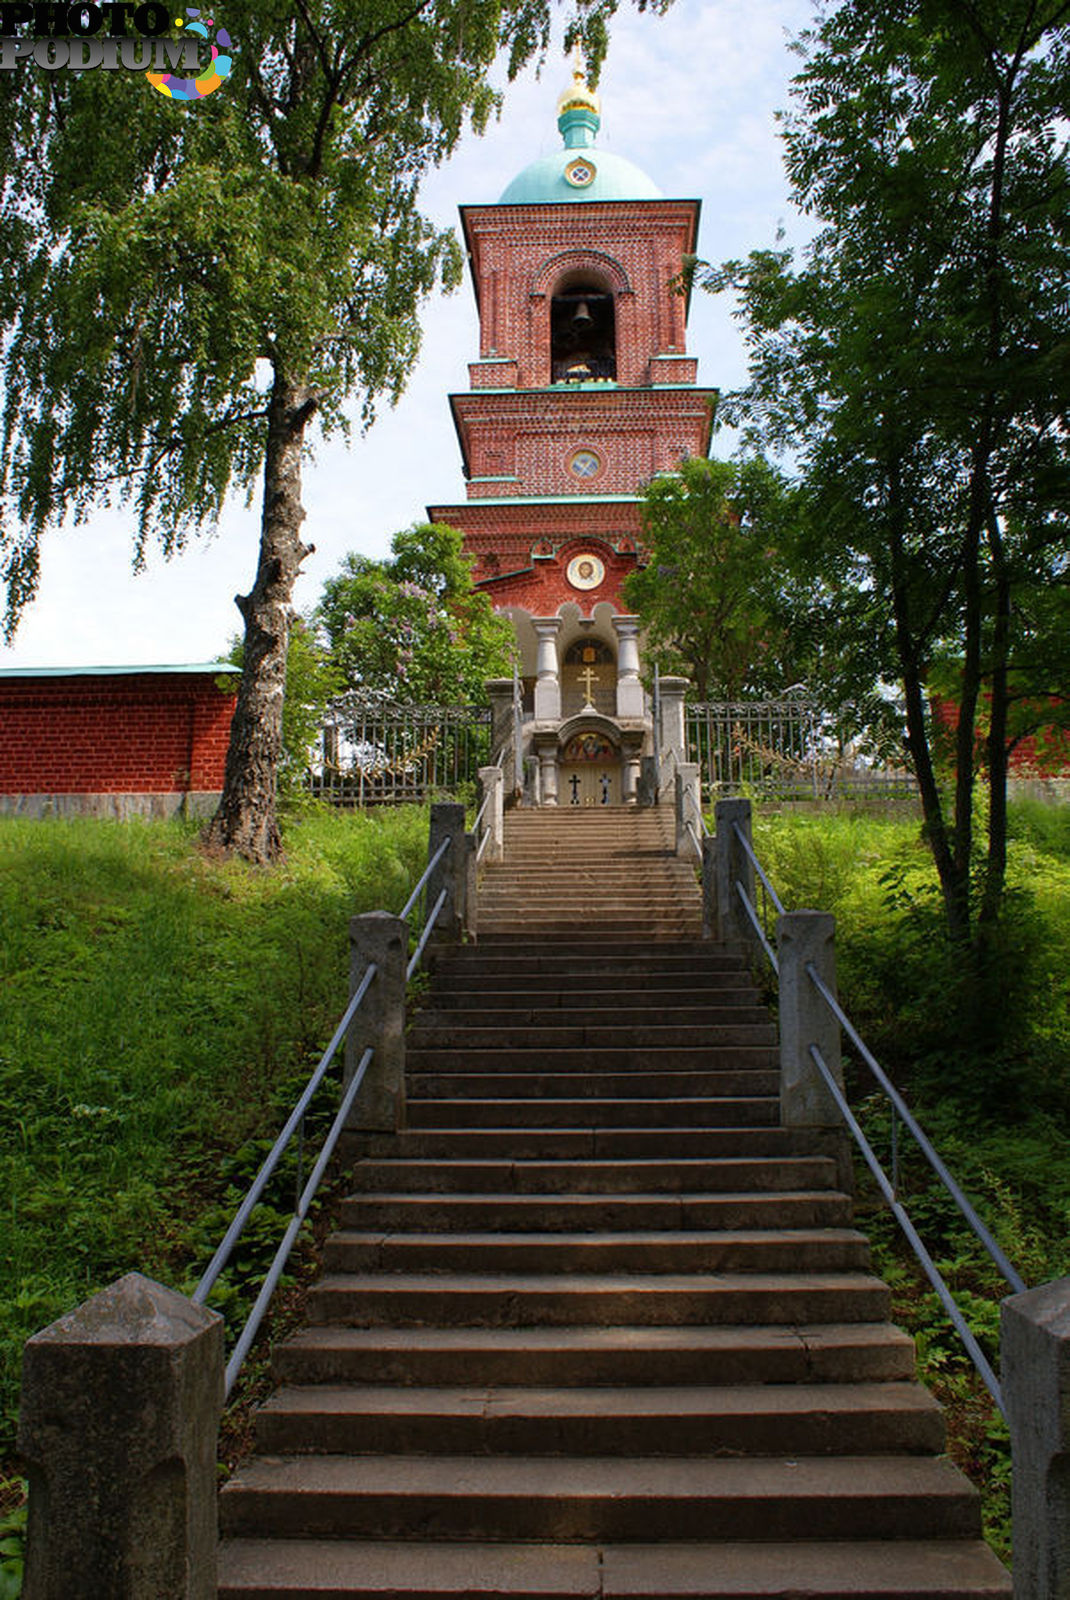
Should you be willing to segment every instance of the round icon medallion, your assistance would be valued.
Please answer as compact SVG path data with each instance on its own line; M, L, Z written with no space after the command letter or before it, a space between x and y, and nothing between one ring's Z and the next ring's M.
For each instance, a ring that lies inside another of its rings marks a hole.
M602 560L593 554L584 553L574 557L569 563L566 570L567 581L574 587L580 590L589 590L601 585L605 575L605 569Z
M597 170L593 161L586 157L580 157L571 161L564 169L564 175L567 181L574 187L587 187L592 183L596 175Z

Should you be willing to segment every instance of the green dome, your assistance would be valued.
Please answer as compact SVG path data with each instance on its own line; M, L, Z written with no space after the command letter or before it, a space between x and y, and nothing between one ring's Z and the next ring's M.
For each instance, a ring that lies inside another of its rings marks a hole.
M587 86L581 69L575 69L573 86L563 94L559 103L558 125L565 147L528 165L503 191L498 204L529 204L661 198L659 190L636 165L623 157L593 148L600 121L598 97Z
M609 152L593 149L590 153L589 164L595 171L590 182L580 187L566 177L566 168L572 167L578 153L573 149L565 149L533 162L514 178L503 192L498 204L530 204L616 200L644 200L661 198L660 192L645 173L629 160Z

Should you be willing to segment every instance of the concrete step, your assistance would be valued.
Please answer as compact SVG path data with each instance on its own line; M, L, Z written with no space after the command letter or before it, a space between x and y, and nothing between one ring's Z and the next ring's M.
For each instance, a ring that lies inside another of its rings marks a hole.
M647 1099L724 1096L730 1098L778 1095L779 1075L773 1071L644 1071L639 1068L618 1073L584 1072L516 1072L503 1068L489 1072L460 1072L445 1070L432 1073L413 1072L406 1082L409 1103L425 1098L482 1099L497 1095L510 1099L640 1098Z
M672 956L701 959L702 939L695 936L660 939L651 953L651 938L640 936L644 932L623 934L615 939L606 939L605 930L600 929L585 937L574 923L561 934L535 934L530 929L497 932L480 930L480 958L501 954L514 955L542 944L543 954L531 954L531 960L569 963L601 957L602 952L615 968L621 958L639 957L641 964L653 956L658 964Z
M320 1383L469 1384L477 1373L481 1383L517 1386L629 1385L634 1386L876 1383L908 1381L914 1377L914 1341L887 1322L843 1324L683 1326L441 1327L367 1328L325 1324L304 1327L273 1351L273 1371L278 1382L304 1385Z
M353 1178L364 1192L413 1190L428 1193L560 1194L567 1193L608 1194L661 1192L666 1193L737 1193L746 1188L770 1193L835 1187L836 1164L823 1157L747 1158L637 1158L624 1160L596 1159L565 1161L471 1159L434 1161L374 1158L361 1163Z
M596 1020L569 1026L564 1024L498 1025L465 1024L459 1021L431 1026L418 1017L408 1036L412 1048L492 1048L559 1049L592 1046L605 1050L618 1047L668 1049L675 1047L722 1045L774 1046L777 1032L770 1021L712 1022L693 1025L644 1021L628 1026Z
M733 1098L637 1099L611 1099L555 1100L537 1099L446 1100L414 1099L407 1107L408 1123L414 1129L457 1125L530 1128L539 1126L680 1127L773 1124L779 1116L779 1100L773 1097L750 1096Z
M1009 1575L981 1541L899 1540L892 1542L700 1543L641 1545L366 1541L345 1539L231 1540L221 1547L219 1600L396 1600L401 1595L413 1600L786 1600L957 1600L1011 1600Z
M364 1233L343 1229L334 1231L324 1246L324 1264L329 1273L546 1274L677 1274L865 1271L871 1263L867 1238L853 1229L826 1227L814 1229L745 1229L621 1232L538 1232Z
M577 920L581 920L587 938L603 943L627 943L637 934L644 934L651 940L675 941L700 931L701 923L697 916L689 916L683 913L663 917L599 915L583 912L580 919L575 912L559 917L548 915L544 917L521 911L487 914L479 923L479 938L488 944L497 936L505 936L521 930L574 939L577 929Z
M936 1454L944 1448L944 1420L937 1402L917 1383L878 1383L639 1388L489 1388L484 1384L427 1387L322 1385L281 1388L258 1410L256 1422L257 1449L270 1454L453 1454L464 1455L685 1456L722 1455L785 1456Z
M795 1325L801 1323L875 1321L888 1317L891 1296L885 1284L865 1272L826 1273L754 1272L683 1274L576 1273L563 1280L554 1273L453 1273L325 1274L309 1292L309 1316L313 1322L342 1322L354 1326L547 1327L637 1325Z
M408 1044L407 1061L412 1072L519 1070L529 1072L586 1072L649 1071L653 1054L648 1046L582 1046L479 1047L470 1041L452 1046ZM706 1042L699 1046L674 1046L667 1058L675 1070L699 1070L768 1071L777 1067L777 1050L770 1044L749 1045ZM653 1057L659 1065L665 1057Z
M552 1196L448 1195L405 1193L350 1196L339 1207L339 1222L344 1229L361 1231L410 1229L417 1232L442 1231L564 1232L590 1229L634 1232L727 1229L848 1227L853 1217L850 1197L831 1191L763 1194L676 1195L636 1194L610 1197L585 1194Z
M456 1127L431 1130L407 1130L398 1135L366 1135L350 1139L354 1156L408 1160L455 1160L463 1158L525 1160L625 1159L677 1158L750 1158L776 1156L780 1159L799 1154L796 1139L779 1126L708 1129L647 1129L551 1128L534 1130Z
M221 1530L230 1537L259 1532L268 1525L285 1537L353 1536L523 1540L628 1540L640 1532L643 1540L910 1538L975 1538L980 1532L977 1494L951 1465L941 1458L874 1457L723 1460L434 1456L292 1456L258 1458L238 1470L219 1498Z
M602 953L557 945L551 950L528 945L525 950L505 951L499 941L488 947L483 942L466 947L466 956L433 954L429 966L434 985L450 982L482 988L484 978L516 978L516 987L570 990L575 987L628 986L638 977L655 988L676 986L679 982L707 985L726 974L738 982L749 982L749 973L742 959L696 941L681 948L643 946L642 952L607 951Z
M543 1029L583 1029L584 1038L592 1027L613 1043L622 1030L638 1030L644 1038L653 1036L652 1043L665 1034L674 1035L681 1029L740 1027L758 1027L772 1043L776 1035L767 1008L753 1004L737 1004L724 997L706 998L696 1005L673 1004L664 1022L651 1023L652 1008L633 1003L611 1008L587 1005L578 995L573 1004L541 1005L537 999L503 1006L488 1000L462 1011L438 1007L436 996L416 1016L412 1034L434 1028L436 1037L462 1028L466 1035L487 1028L501 1028L513 1035L520 1028L540 1036Z
M529 981L524 988L508 988L484 981L477 987L461 987L456 983L433 982L426 1003L418 1015L448 1011L493 1012L515 1010L526 1012L534 1006L545 1012L571 1010L582 1000L583 1009L617 1011L635 1005L635 988L620 982L616 986L594 987L588 979L566 986L557 979L542 976L537 983ZM681 981L652 987L644 982L643 995L644 1006L654 1010L702 1007L754 1007L759 1003L755 986L727 982L728 974L686 987Z

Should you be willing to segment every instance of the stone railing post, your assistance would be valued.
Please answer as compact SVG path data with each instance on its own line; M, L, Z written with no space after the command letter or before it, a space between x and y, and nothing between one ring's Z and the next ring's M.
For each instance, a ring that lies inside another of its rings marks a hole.
M129 1600L214 1600L217 1590L217 1435L224 1394L223 1323L219 1315L134 1272L127 1275L33 1337L25 1345L18 1444L31 1486L23 1600L68 1600L74 1594Z
M810 1045L816 1045L838 1086L843 1086L839 1024L816 989L805 968L811 963L829 990L836 994L835 919L830 913L806 910L788 913L778 919L780 1078L781 1121L785 1127L842 1127L842 1117L810 1053Z
M358 1093L346 1125L352 1129L392 1132L405 1126L405 1011L409 934L408 921L379 910L350 919L350 997L356 991L370 962L374 962L378 971L351 1023L346 1037L344 1082L349 1084L368 1046L375 1052L362 1088Z
M482 797L488 799L482 826L489 837L482 859L484 863L501 863L504 855L504 783L501 769L491 766L478 769Z
M673 752L677 763L685 763L687 756L687 748L685 720L685 697L690 685L689 680L682 677L661 675L659 681L659 691L661 719L659 760L668 751ZM660 775L662 783L666 783L666 774L663 770ZM659 734L656 728L655 737Z
M1001 1382L1012 1446L1013 1579L1015 1600L1066 1600L1070 1593L1070 1277L1003 1299L1001 1310Z
M751 840L751 803L745 799L717 800L715 807L715 872L716 938L723 942L741 942L749 946L755 942L754 930L739 899L736 884L740 882L750 901L754 904L754 875L753 864L735 834L734 823L738 825L747 840Z
M655 755L643 755L640 760L640 769L637 787L637 803L640 808L656 807L658 800L657 763Z
M505 749L501 769L505 784L510 793L517 792L522 782L522 773L515 771L514 684L512 679L500 678L486 681L485 686L491 707L491 755L496 756L499 751Z
M425 904L429 916L442 890L446 889L446 899L435 926L431 942L459 943L463 935L467 881L467 850L465 842L465 808L463 804L452 802L433 803L430 809L429 860L444 840L450 840L449 848L430 876L427 887Z
M700 804L700 768L694 763L679 763L676 769L674 787L675 817L675 848L677 857L695 859L694 848L687 827L689 822L701 840L698 819Z

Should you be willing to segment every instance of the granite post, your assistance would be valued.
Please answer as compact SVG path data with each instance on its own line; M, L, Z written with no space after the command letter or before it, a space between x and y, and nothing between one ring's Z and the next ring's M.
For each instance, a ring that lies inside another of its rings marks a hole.
M741 884L749 900L754 904L754 870L752 861L734 832L736 823L749 843L751 836L751 803L745 799L727 799L715 802L715 823L717 937L719 941L741 943L749 947L755 943L755 932L740 900L736 885Z
M1004 1299L1001 1308L1001 1383L1012 1445L1012 1527L1014 1554L1013 1573L1015 1600L1067 1600L1070 1595L1070 1277Z
M483 827L489 838L481 860L487 863L501 863L504 855L504 791L503 774L499 767L490 766L479 769L478 774L482 795L487 802L483 818Z
M436 943L460 943L464 930L467 877L467 857L464 804L452 802L440 802L431 805L429 844L429 860L433 857L444 840L449 842L447 850L431 874L427 886L425 903L429 917L441 892L446 890L446 898L437 920L431 938Z
M31 1487L23 1600L70 1600L74 1594L120 1600L214 1600L216 1589L217 1515L217 1436L224 1391L223 1323L220 1316L139 1274L130 1273L28 1340L25 1348L18 1444Z
M835 919L830 913L804 910L785 914L778 919L780 1074L781 1122L786 1127L840 1128L842 1116L809 1050L816 1044L836 1083L843 1089L840 1025L817 990L806 970L811 964L832 994L836 994Z
M367 1047L375 1051L362 1088L357 1095L346 1126L367 1131L394 1132L405 1125L405 1009L409 936L409 925L404 919L377 910L350 919L350 996L354 994L371 962L378 970L347 1031L344 1082L351 1082Z

